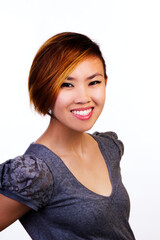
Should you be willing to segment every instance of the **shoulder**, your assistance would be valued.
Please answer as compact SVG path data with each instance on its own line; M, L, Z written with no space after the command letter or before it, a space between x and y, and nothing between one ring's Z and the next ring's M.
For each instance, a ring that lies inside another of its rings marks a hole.
M116 152L118 151L120 155L120 158L124 153L124 146L122 141L118 139L118 135L114 132L111 131L107 132L95 132L93 133L93 137L101 142L106 148L111 150L112 152Z
M53 178L51 173L44 161L34 156L25 154L9 160L0 165L0 191L4 192L4 194L10 197L20 201L26 204L28 201L32 201L32 205L29 203L28 205L33 208L37 209L45 204L52 195L53 183ZM41 198L41 201L38 201L38 198Z
M18 179L21 178L21 180L25 177L33 178L37 177L41 175L46 175L46 173L49 173L49 170L47 166L44 161L34 156L23 154L25 155L18 156L12 159L8 160L2 164L0 166L1 171L3 171L3 175L8 173L12 174L12 178L16 177L16 180L20 180Z

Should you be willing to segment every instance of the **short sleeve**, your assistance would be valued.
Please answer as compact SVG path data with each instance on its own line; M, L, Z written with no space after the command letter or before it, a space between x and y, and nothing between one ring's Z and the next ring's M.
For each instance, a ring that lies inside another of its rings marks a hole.
M51 198L53 190L53 178L51 173L45 162L35 157L27 155L23 155L7 161L0 165L0 193L8 197L23 203L36 211L44 206L48 204L48 203Z
M121 140L119 140L117 134L114 132L96 132L92 135L101 137L109 140L108 143L112 148L116 150L118 146L119 153L121 158L124 153L124 146Z

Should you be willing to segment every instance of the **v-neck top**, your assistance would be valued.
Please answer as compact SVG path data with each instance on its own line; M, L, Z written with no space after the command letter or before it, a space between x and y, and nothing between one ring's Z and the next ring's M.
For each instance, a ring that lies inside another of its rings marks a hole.
M135 240L134 236L128 221L129 217L130 205L129 197L125 188L122 182L120 170L120 160L123 154L124 148L122 143L114 132L107 132L103 133L95 132L92 136L97 142L100 150L106 162L112 186L112 193L108 196L104 196L96 193L90 190L80 183L60 158L53 152L45 146L40 144L32 143L23 155L7 161L0 165L0 193L8 197L23 203L32 209L19 220L33 240L80 240L84 239L93 240Z

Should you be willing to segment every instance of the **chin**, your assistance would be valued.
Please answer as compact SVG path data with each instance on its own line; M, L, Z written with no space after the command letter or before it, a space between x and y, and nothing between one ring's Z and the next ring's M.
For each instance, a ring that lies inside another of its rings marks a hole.
M74 130L78 132L82 132L81 133L85 132L89 130L93 127L94 123L93 125L87 126L76 127Z

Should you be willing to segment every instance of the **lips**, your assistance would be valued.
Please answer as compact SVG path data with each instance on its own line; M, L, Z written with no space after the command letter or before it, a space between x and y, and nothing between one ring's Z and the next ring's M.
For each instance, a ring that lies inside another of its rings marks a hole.
M82 120L86 120L90 118L91 117L93 112L93 108L91 107L89 108L77 109L71 110L71 113L76 117Z

